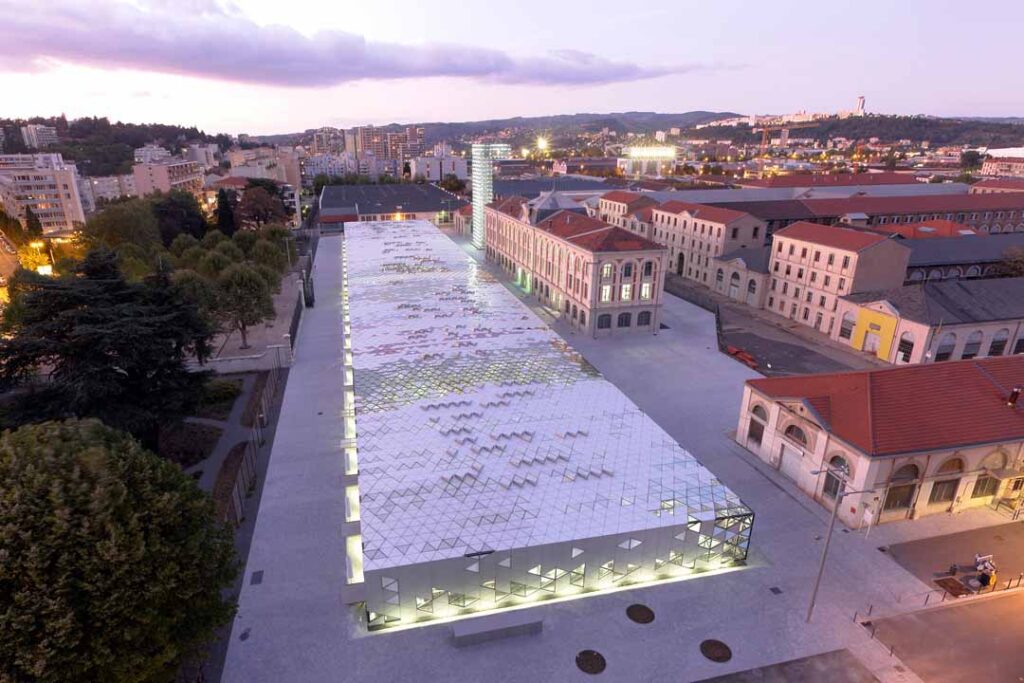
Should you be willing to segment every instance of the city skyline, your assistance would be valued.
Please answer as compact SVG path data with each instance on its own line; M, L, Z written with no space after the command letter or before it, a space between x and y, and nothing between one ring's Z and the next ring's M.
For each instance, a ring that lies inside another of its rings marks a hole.
M757 10L655 2L616 18L613 6L569 2L552 7L530 0L496 18L492 8L469 5L442 12L398 0L327 10L300 1L284 7L270 2L221 3L214 0L69 3L57 2L43 6L0 0L8 20L0 30L0 84L8 91L33 95L8 101L6 115L106 116L125 121L187 122L208 130L260 134L287 133L321 126L474 120L583 112L712 110L742 113L782 113L795 110L832 111L852 108L857 95L866 95L869 111L896 114L1011 116L1024 114L1018 95L1024 76L1012 70L980 70L959 51L936 49L952 19L966 36L991 13L946 2L890 7L877 3L836 2L808 13L792 1ZM1012 59L1012 37L1024 23L1024 9L1006 2L982 3L1001 15L999 24L984 26L986 58L1000 64ZM890 45L887 50L868 50L868 45Z

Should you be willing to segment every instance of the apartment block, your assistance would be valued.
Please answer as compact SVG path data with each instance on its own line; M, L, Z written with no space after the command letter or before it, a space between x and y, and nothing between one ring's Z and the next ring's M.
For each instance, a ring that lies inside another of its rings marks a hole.
M31 149L42 149L52 145L58 144L59 140L56 128L48 126L35 124L31 124L26 126L21 127L21 134L25 145Z
M837 323L837 309L840 297L859 292L883 290L902 286L905 277L911 250L898 240L876 233L848 228L799 222L782 229L774 234L771 248L769 289L766 309L831 335Z
M181 190L197 195L202 191L203 183L203 176L201 167L197 162L178 159L166 159L156 162L135 164L133 171L136 188L139 196L145 196L157 192L167 193L173 190Z
M23 221L29 208L40 221L45 234L55 234L74 231L85 222L85 214L79 188L79 177L75 164L65 162L60 154L10 154L0 156L0 200L6 213Z
M767 226L764 221L749 214L736 210L673 200L652 208L652 240L668 249L669 264L675 273L709 287L716 286L716 278L723 271L716 269L714 259L734 250L759 247L765 242Z

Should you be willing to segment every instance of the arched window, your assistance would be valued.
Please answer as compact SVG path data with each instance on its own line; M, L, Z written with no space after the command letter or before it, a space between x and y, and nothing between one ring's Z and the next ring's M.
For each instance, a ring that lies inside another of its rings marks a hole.
M935 361L938 362L949 360L951 357L955 348L957 340L955 333L951 332L947 332L940 339L935 355Z
M791 425L785 429L784 435L790 440L803 446L807 446L808 441L805 433L798 425Z
M757 288L756 280L752 279L748 281L747 290L748 294L756 294Z
M931 280L938 279L942 279L944 273L939 269L933 269L929 271L927 279Z
M896 359L896 364L910 363L914 348L914 336L911 332L907 331L902 334L898 343Z
M883 510L892 510L907 509L912 505L921 472L916 465L908 464L897 469L892 476L883 506Z
M601 273L602 278L608 278L612 277L613 271L613 265L609 263L602 264Z
M983 337L982 331L976 330L967 337L961 356L962 359L971 359L975 357L979 354Z
M970 278L974 278L982 276L981 266L973 265L967 268L966 277Z
M988 351L987 355L991 357L1003 355L1009 340L1009 329L999 329L993 336Z
M854 313L850 311L848 311L843 314L839 333L839 337L842 339L851 340L852 334L856 321L856 317Z
M638 313L637 320L637 327L643 327L650 326L651 322L651 311L643 311Z
M947 475L949 478L944 479L933 482L932 489L929 498L929 503L948 503L955 500L960 481L960 475L963 471L964 467L963 462L960 458L952 458L944 463L937 471L937 476Z
M766 409L761 405L757 404L752 407L751 412L753 416L765 422L768 420L768 415Z
M946 279L956 279L962 277L962 272L959 268L953 267L955 268L950 268L947 272L945 276Z
M716 286L722 285L724 281L724 272L722 268L717 269L715 278Z
M611 314L602 314L598 316L597 325L598 329L611 329Z
M730 278L729 289L729 297L734 299L739 297L741 278L740 273L733 272Z
M962 473L964 468L963 459L956 457L946 461L940 466L936 472L937 475L956 473L957 474Z
M910 275L910 281L919 281L924 279L924 272L920 270L914 270Z
M985 469L986 473L978 478L975 483L972 492L972 498L981 498L995 495L998 491L1000 484L1000 480L988 473L1006 467L1007 461L1006 455L1002 452L997 450L987 456L981 463L981 467Z
M836 498L844 481L849 475L849 467L847 461L841 456L836 455L830 459L828 469L826 473L823 488L823 494L831 498Z
M631 326L631 313L626 312L624 313L620 313L617 320L617 326L620 328L627 328Z
M577 307L574 303L572 306L572 316L573 320L576 320L578 315L578 311Z

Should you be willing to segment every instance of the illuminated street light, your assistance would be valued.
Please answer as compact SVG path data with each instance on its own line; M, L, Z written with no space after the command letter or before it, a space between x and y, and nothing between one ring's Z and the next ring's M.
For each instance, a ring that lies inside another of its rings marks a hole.
M538 137L536 142L536 146L539 151L547 151L549 147L549 142L546 138L542 137Z

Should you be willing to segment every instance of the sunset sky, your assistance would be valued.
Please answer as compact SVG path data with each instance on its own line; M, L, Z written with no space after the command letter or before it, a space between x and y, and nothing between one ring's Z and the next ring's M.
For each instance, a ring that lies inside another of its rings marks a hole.
M0 0L0 116L95 115L129 121L195 124L211 132L281 133L324 125L347 126L371 123L474 120L509 116L633 110L679 112L697 109L765 113L848 110L862 93L871 112L949 115L1024 116L1024 80L1020 36L1024 34L1024 2L1016 0L966 2L949 0L777 0L771 3L660 0L626 3L601 0L452 0L430 3L408 0L334 1L95 0Z

